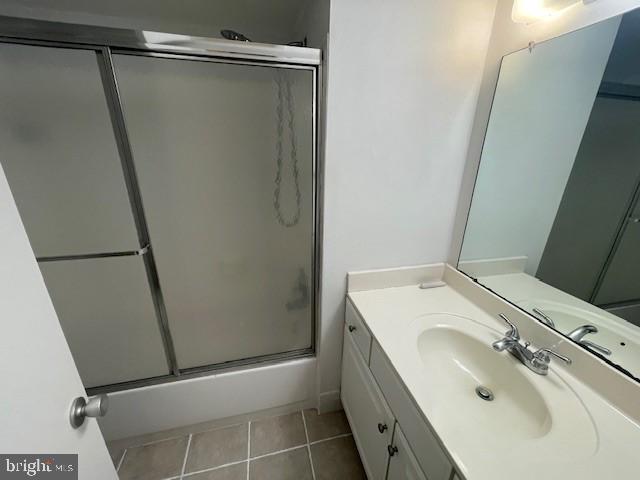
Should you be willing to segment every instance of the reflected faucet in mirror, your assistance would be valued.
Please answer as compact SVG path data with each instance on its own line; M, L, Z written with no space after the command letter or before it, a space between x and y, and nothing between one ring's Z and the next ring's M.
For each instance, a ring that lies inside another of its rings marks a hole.
M533 307L532 311L542 322L555 329L555 324L553 320L541 310L537 308Z
M606 355L611 355L611 350L607 348L588 340L585 340L584 337L589 334L598 332L598 328L592 325L583 325L573 330L567 334L568 337L576 342L600 353Z

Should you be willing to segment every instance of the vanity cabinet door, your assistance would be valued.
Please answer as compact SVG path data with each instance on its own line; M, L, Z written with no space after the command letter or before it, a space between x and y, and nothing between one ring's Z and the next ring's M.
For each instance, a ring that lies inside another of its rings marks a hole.
M403 433L412 446L421 467L430 480L449 480L451 475L452 467L435 436L421 414L410 396L406 391L403 384L377 342L373 340L370 363L371 371L385 398L394 413L397 420L403 429Z
M346 301L345 321L348 335L352 337L363 356L366 364L369 365L372 338L367 328L357 312L349 300Z
M341 397L344 409L352 429L355 441L359 451L361 459L369 480L381 480L385 478L389 456L387 447L391 444L393 427L395 420L359 351L353 338L345 327L345 332L343 356Z
M389 449L390 456L387 480L428 480L421 469L417 460L410 448L408 443L398 423L396 422L393 441Z

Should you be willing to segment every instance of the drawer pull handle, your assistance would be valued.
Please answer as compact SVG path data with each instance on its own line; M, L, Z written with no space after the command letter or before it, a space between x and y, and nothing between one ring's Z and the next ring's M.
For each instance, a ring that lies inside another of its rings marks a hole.
M354 332L356 329L356 327L352 325L350 325L348 326L349 332Z
M397 452L398 454L398 450L397 446L388 445L387 447L388 451L390 457L393 457Z
M378 423L377 427L379 432L379 433L383 434L388 428L388 426L387 425L382 423Z

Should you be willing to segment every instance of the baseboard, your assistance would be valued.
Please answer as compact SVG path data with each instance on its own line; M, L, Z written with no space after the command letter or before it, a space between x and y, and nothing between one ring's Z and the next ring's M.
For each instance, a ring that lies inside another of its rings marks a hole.
M138 436L236 417L279 408L312 407L314 402L316 370L316 358L306 358L265 366L218 374L113 393L109 395L110 404L108 415L100 419L100 426L106 441Z
M318 410L320 414L341 410L342 409L342 405L340 397L340 391L338 390L320 393L318 401Z

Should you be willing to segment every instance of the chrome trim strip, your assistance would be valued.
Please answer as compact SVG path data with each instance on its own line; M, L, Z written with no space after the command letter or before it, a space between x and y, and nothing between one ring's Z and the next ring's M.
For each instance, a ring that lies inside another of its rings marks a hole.
M320 140L321 128L319 118L322 94L319 88L321 84L322 67L318 65L313 78L312 120L313 126L312 151L312 216L313 220L312 245L312 282L313 287L312 296L311 348L315 353L317 349L317 340L319 336L318 330L320 315L320 293L321 279L320 272L321 268L322 212L321 186L322 171L320 163Z
M174 382L186 379L190 379L208 376L214 373L220 374L247 369L244 367L265 366L280 363L287 360L293 360L305 358L311 358L315 355L312 348L311 348L242 359L216 364L180 370L180 376L168 375L95 387L86 388L87 395L91 396L99 394L108 393Z
M94 259L133 256L142 256L148 253L149 249L149 245L148 244L138 250L100 253L93 253L73 255L49 256L36 257L37 262L42 263L49 262L75 260Z
M135 224L140 244L146 253L143 257L145 269L149 284L169 370L176 376L180 375L176 354L160 284L158 273L152 249L141 196L133 159L133 153L129 139L112 56L109 47L105 47L95 52L112 123L114 133L121 161L125 181Z
M246 59L226 58L201 56L185 53L169 53L153 51L145 51L116 48L111 48L112 55L125 55L140 56L167 59L186 60L191 61L210 62L222 64L229 64L255 66L259 66L267 68L280 68L304 70L314 71L317 67L312 65L278 62L268 62Z
M320 65L320 50L309 48L233 41L229 40L149 31L141 31L107 27L84 25L5 16L0 16L0 36L17 39L32 40L43 40L64 43L115 47L138 50L188 54L224 58L252 59L267 62L279 62L312 65Z

